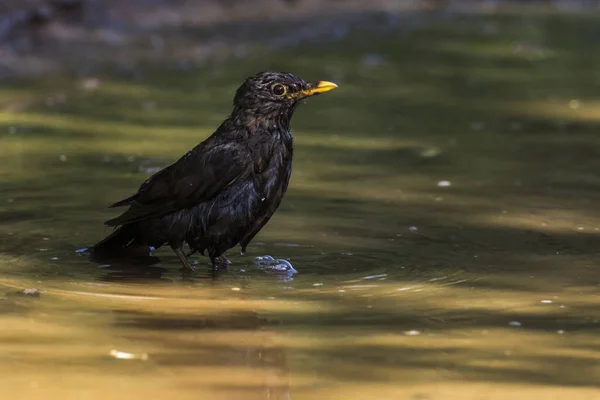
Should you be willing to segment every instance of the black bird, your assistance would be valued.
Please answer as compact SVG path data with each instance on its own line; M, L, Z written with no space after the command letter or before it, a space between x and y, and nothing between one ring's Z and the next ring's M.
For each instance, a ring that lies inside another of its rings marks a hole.
M171 165L158 172L143 183L135 194L110 206L112 207L129 206L128 210L118 217L104 223L109 226L120 226L114 232L92 248L92 257L98 259L119 257L138 248L148 256L149 246L157 248L169 243L185 268L193 269L182 249L186 242L193 252L208 253L214 269L225 260L220 258L226 250L240 244L244 253L248 244L269 220L277 209L287 189L292 169L293 139L290 130L290 120L302 99L334 89L338 85L325 81L309 83L289 73L262 72L247 79L235 94L232 113L213 134Z

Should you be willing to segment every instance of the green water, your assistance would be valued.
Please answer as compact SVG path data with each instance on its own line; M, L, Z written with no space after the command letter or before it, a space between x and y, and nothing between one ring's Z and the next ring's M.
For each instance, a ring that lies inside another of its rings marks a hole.
M505 399L600 398L599 273L598 267L600 218L597 208L600 181L598 36L596 16L506 15L443 18L415 30L357 30L340 40L279 50L184 71L162 66L141 66L136 79L105 69L96 89L83 89L82 80L63 75L0 83L0 309L0 383L11 398L188 398ZM290 189L278 212L241 257L237 248L228 252L233 265L215 281L210 278L208 260L197 256L198 272L183 280L176 257L167 248L156 252L163 262L152 268L127 270L100 268L75 250L89 246L110 232L102 222L116 215L107 205L131 194L152 170L166 166L210 134L229 113L233 93L245 77L263 69L289 71L308 80L332 80L339 89L310 100L294 116L295 158ZM291 280L259 271L252 260L266 254L289 260L298 272ZM144 359L124 360L110 355L111 350L147 355ZM19 295L24 288L40 289L40 297Z

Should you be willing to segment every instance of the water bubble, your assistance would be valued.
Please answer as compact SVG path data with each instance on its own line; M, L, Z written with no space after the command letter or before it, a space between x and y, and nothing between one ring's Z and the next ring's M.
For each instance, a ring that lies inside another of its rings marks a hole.
M565 331L561 329L559 330L556 331L556 332L561 335L565 333Z
M449 187L451 186L451 182L446 180L441 180L443 181L439 181L437 184L438 187Z
M59 258L57 257L53 257L49 259L53 261L59 260Z
M39 289L33 288L27 288L22 291L22 293L25 295L35 297L40 297L41 295L41 293Z
M550 300L544 299L546 300L541 300L541 303L547 304L554 303L552 302L554 301Z
M138 354L120 351L116 350L117 349L113 349L108 353L113 357L119 359L129 360L133 360L137 359L145 361L149 358L147 353L140 353Z
M415 226L411 226L407 229L412 232L415 232L419 229Z
M517 321L512 321L508 323L509 326L514 327L520 327L521 325L521 323Z
M323 286L323 283L314 283L313 286L317 287L318 286Z
M230 289L233 291L239 291L242 289L238 287L234 287Z
M417 330L407 330L409 331L404 331L404 335L409 336L417 336L422 334L422 332Z
M427 148L420 151L420 156L424 158L430 158L435 157L442 153L442 151L438 148L433 147L431 148Z
M62 162L66 162L67 160L67 156L64 154L63 154L59 156L59 160Z
M581 102L580 101L576 99L573 99L569 101L569 108L573 109L577 109L580 108L581 104Z

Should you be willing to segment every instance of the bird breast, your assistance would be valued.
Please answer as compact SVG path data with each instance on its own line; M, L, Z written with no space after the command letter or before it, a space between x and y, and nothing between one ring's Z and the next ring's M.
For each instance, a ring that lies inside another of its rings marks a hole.
M256 188L259 190L261 199L270 200L282 184L287 187L287 183L291 169L292 153L291 136L289 142L280 137L277 140L270 143L265 143L255 151L255 163L254 168L256 183Z

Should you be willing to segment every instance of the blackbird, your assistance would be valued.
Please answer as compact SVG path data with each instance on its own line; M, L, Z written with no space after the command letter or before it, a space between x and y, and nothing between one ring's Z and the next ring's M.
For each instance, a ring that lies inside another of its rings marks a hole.
M143 183L134 195L115 203L111 207L130 206L122 215L105 222L107 226L119 226L115 231L91 249L93 258L119 257L134 249L141 249L147 255L151 247L156 249L166 244L172 248L185 268L193 269L182 248L186 242L193 252L208 253L214 270L226 260L222 253L240 243L243 254L250 242L274 214L287 190L292 168L293 140L290 129L290 121L297 107L303 99L334 89L338 85L325 81L308 83L290 73L262 72L247 79L235 94L232 113L211 136L181 157L177 162L159 171Z

